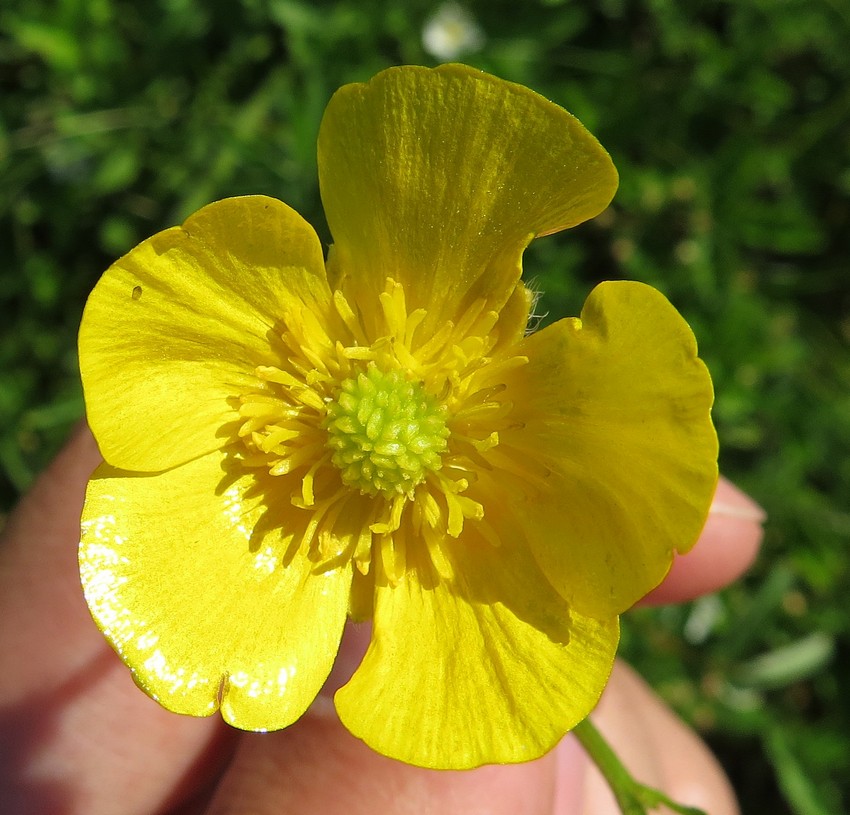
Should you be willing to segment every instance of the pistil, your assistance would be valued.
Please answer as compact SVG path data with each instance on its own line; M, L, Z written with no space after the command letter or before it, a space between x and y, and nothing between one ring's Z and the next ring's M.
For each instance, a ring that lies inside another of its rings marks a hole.
M412 497L414 488L425 480L427 473L437 471L441 466L441 455L447 448L446 408L425 391L420 383L407 380L400 370L384 372L371 362L363 372L342 382L333 400L327 405L325 424L328 434L327 446L332 452L332 462L340 471L343 482L369 495L382 495L387 498L402 496Z

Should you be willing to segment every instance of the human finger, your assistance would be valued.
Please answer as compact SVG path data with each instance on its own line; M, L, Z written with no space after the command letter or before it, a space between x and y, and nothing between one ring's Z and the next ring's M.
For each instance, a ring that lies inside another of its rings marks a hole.
M309 712L304 719L286 730L244 739L223 777L208 815L235 815L250 812L254 815L323 813L353 815L398 815L410 813L486 813L490 815L550 815L553 811L556 753L522 764L502 766L492 765L465 771L437 771L410 766L378 754L348 733L335 716L319 716Z
M592 715L594 723L637 781L660 790L677 803L699 808L712 815L737 815L739 810L730 784L722 769L703 741L676 716L629 666L618 661L601 702ZM620 815L620 811L608 786L598 769L584 756L580 761L584 766L581 815Z
M234 815L248 811L255 815L321 813L355 815L378 812L390 815L415 812L538 815L621 815L609 787L571 734L550 753L537 761L511 766L490 766L463 772L434 771L411 767L376 754L345 731L333 715L313 712L287 731L244 739L225 775L207 815ZM632 669L619 661L592 719L637 781L661 790L672 799L717 815L738 815L734 793L719 764L701 740L674 715Z
M180 799L198 779L202 767L212 766L214 755L226 755L219 742L231 736L218 719L196 720L172 715L145 696L92 622L80 588L77 560L80 514L87 478L101 459L90 433L81 426L9 519L0 548L0 648L4 669L0 674L0 800L16 814L55 812L91 815L102 813L150 813Z
M752 564L758 552L763 533L764 511L756 502L726 479L721 476L704 530L693 549L685 555L676 556L671 569L664 581L640 602L647 604L657 604L682 602L716 590L740 577Z

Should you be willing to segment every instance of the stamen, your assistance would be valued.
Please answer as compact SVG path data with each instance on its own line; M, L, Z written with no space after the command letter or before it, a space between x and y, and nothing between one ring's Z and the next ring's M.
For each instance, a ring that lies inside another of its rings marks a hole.
M390 584L394 586L399 582L404 575L406 566L406 549L401 533L381 535L378 540L378 549L383 572Z
M414 310L408 317L404 337L404 343L409 349L412 345L413 339L416 330L427 315L427 311L421 308Z
M304 381L297 378L288 372L275 367L267 366L259 366L256 370L257 375L262 379L286 386L286 392L295 400L318 411L323 411L324 403L314 390L308 387Z
M456 327L456 333L461 336L465 336L471 333L471 330L475 322L486 306L486 299L482 298L478 298L471 304L457 322Z
M351 497L349 493L339 492L334 497L332 506L327 512L318 535L318 548L321 559L319 566L326 568L329 563L340 558L347 553L350 555L352 549L351 536L339 535L335 529L336 522Z
M488 360L486 364L479 367L471 373L466 382L467 392L471 394L485 387L490 383L499 383L502 388L505 376L512 371L522 367L528 363L528 357L519 355L502 357L502 359Z
M310 468L302 480L302 490L301 494L304 507L308 507L313 505L315 500L314 491L314 485L315 475L319 468L329 461L330 455L329 453L318 459Z
M435 533L430 527L423 528L423 536L431 563L441 578L451 580L454 576L454 570L444 551L444 536Z
M388 277L386 290L379 295L379 299L387 327L387 334L392 337L403 338L405 333L407 314L403 287Z
M440 352L445 346L451 337L454 327L453 323L449 321L439 328L433 337L420 347L414 352L417 359L422 363L426 362Z
M282 442L298 438L303 435L303 430L296 427L281 427L272 425L270 429L266 427L268 435L264 436L255 430L252 434L252 439L258 448L264 452L270 452L276 448Z
M483 518L478 518L474 524L474 528L484 539L488 543L495 548L501 547L502 541L498 534L490 524Z
M464 437L464 440L469 442L479 453L485 452L499 445L499 435L497 431L493 431L484 439L476 439L469 437Z
M529 486L545 490L549 488L548 479L552 475L552 471L544 465L533 462L530 458L519 451L507 449L503 446L488 452L488 459L492 465L501 471L517 477L519 486L524 492L528 492Z
M359 345L368 346L369 342L366 338L359 320L345 297L341 291L337 290L333 294L333 301L337 312L350 332Z
M491 401L480 404L474 404L457 412L454 417L456 422L480 422L489 426L507 417L513 409L512 402L503 401Z
M269 468L269 473L274 476L285 475L312 460L314 456L322 457L324 445L320 442L297 448L296 448L284 458L277 461Z
M406 496L396 496L393 500L390 511L384 520L371 524L370 528L373 532L381 534L389 534L398 530L401 525L402 514L407 503Z

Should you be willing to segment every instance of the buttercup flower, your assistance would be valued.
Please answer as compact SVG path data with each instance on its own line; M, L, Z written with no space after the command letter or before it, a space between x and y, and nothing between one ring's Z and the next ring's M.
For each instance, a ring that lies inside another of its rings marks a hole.
M282 729L302 716L329 674L347 617L374 622L371 645L358 671L334 696L338 715L351 732L385 755L428 767L459 768L537 758L590 712L606 683L618 641L618 615L663 579L675 552L689 549L703 525L716 482L716 440L709 416L712 388L689 327L660 293L640 283L604 282L591 293L581 315L526 335L532 296L520 280L522 252L532 238L579 224L607 207L618 182L609 156L571 115L533 92L462 66L392 69L336 92L325 113L317 143L321 192L334 242L326 261L315 231L284 203L260 195L219 201L136 247L107 271L89 298L80 333L80 358L89 420L105 459L88 486L80 556L83 584L93 616L144 690L170 710L197 716L219 711L230 724L249 730Z

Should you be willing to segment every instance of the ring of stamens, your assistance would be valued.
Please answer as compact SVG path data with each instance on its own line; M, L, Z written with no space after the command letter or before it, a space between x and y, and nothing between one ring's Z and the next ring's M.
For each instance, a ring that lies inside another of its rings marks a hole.
M246 466L262 467L289 486L292 506L312 513L296 525L301 530L287 545L308 548L319 572L349 558L362 574L374 573L373 565L391 584L399 580L411 565L429 562L439 576L448 578L454 573L446 542L459 536L469 521L477 538L498 546L499 538L484 520L484 506L464 493L493 467L501 432L509 427L512 408L504 383L512 370L528 362L525 357L492 351L497 344L499 314L488 310L484 299L473 302L456 322L443 323L431 336L419 338L426 314L421 308L408 313L402 286L390 279L368 321L338 290L333 295L333 312L320 319L306 306L288 311L280 337L285 345L279 364L256 369L262 386L241 398L239 435L244 445L239 456ZM527 484L530 464L505 451L499 457L499 469L520 467L515 473ZM365 324L383 326L371 342ZM357 529L345 519L357 518Z

